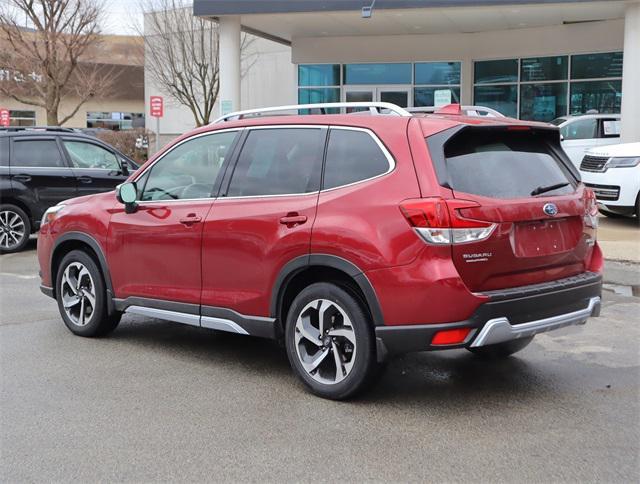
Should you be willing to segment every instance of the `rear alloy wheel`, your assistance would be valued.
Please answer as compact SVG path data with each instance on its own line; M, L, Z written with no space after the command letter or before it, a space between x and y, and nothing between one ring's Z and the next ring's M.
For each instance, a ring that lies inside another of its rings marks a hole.
M31 226L28 215L20 208L14 205L6 204L0 205L0 252L6 253L18 252L24 248L28 242L31 231Z
M120 318L120 312L108 316L106 304L106 293L102 275L93 259L86 252L79 250L74 250L67 254L61 261L56 280L56 296L60 313L67 328L77 335L90 337L103 335L109 333L118 325Z
M292 366L300 378L313 393L326 398L335 399L347 398L364 388L375 373L376 364L372 330L365 312L357 300L346 291L335 285L326 283L317 283L308 287L299 294L293 302L288 315L286 334L287 353Z

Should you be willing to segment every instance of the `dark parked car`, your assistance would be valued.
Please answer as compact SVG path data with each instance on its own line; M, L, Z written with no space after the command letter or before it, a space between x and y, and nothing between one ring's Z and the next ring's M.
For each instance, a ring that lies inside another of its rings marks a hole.
M118 184L126 180L130 173L139 167L136 163L112 147L95 138L69 128L46 127L40 128L16 128L0 128L0 251L4 253L20 251L26 244L30 234L39 229L40 221L46 209L66 199L112 190Z

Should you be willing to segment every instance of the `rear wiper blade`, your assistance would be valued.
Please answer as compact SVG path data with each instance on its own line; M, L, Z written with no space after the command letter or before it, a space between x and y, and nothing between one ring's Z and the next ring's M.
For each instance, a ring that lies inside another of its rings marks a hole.
M560 183L548 186L540 186L534 189L530 194L531 196L535 196L544 193L568 186L571 183L565 182L564 183Z

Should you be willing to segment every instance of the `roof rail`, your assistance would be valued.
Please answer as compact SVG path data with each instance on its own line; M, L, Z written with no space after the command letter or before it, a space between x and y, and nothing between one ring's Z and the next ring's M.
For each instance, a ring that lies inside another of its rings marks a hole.
M259 116L266 113L275 113L285 111L311 110L316 109L321 111L320 114L327 114L326 109L347 108L368 108L370 113L374 115L381 114L389 114L407 117L413 116L407 110L391 103L381 102L337 102L335 103L326 103L304 104L278 106L239 111L226 114L220 117L210 124L214 124L235 119L240 119L254 115Z
M71 132L76 132L77 130L73 128L54 126L11 126L7 127L0 127L0 131L4 131L13 132L33 130L46 131Z
M506 117L498 111L488 107L483 106L463 105L459 106L460 113L467 116L490 117ZM451 105L437 107L427 106L411 108L406 108L411 113L425 113L448 114L443 111L439 113L437 112L453 105Z

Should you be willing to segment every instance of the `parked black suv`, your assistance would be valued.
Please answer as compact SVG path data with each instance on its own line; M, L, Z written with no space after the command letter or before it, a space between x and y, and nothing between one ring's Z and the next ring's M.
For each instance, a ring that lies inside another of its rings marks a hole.
M51 127L35 127L24 128L0 128L0 253L18 252L25 246L31 233L39 230L40 220L47 208L67 199L111 190L139 167L136 163L112 147L95 138L69 128Z

